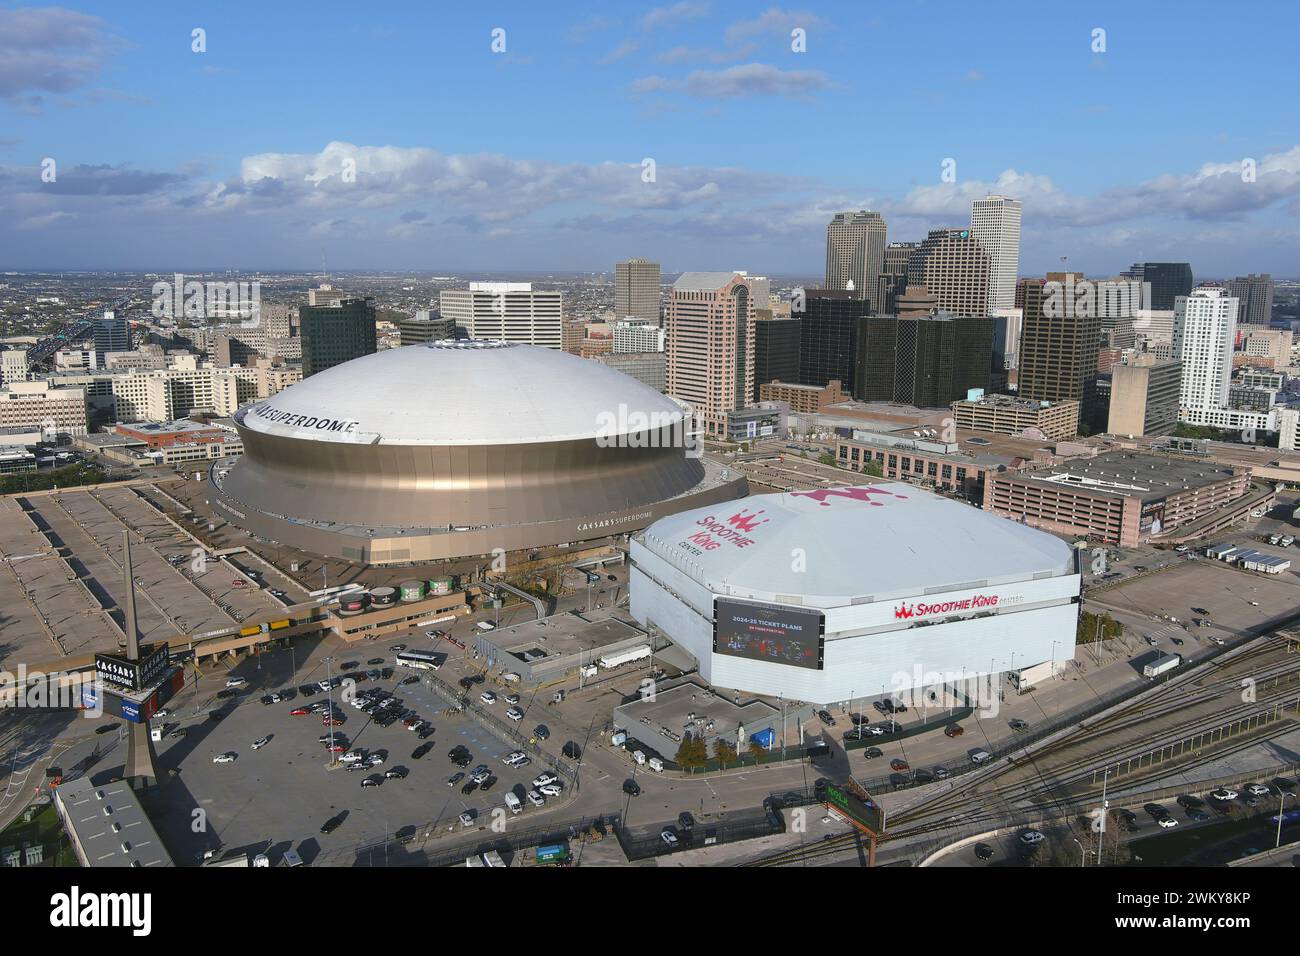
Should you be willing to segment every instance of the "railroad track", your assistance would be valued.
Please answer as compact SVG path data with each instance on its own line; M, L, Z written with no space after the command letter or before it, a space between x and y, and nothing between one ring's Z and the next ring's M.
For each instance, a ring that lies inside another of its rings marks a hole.
M1167 684L1165 690L1196 689L1194 697L1170 701L1163 695L1155 699L1122 705L1114 711L1031 753L976 775L970 782L929 797L890 817L890 838L914 837L949 829L958 821L964 824L1004 821L1013 814L1010 799L1043 803L1039 811L1072 804L1096 788L1090 778L1096 767L1184 739L1194 732L1255 714L1300 698L1300 659L1276 661L1254 675L1262 689L1254 703L1242 704L1239 699L1210 713L1202 711L1160 729L1158 735L1121 743L1101 751L1082 754L1056 766L1045 760L1096 741L1098 731L1109 734L1142 728L1154 721L1212 702L1216 696L1240 691L1240 678L1235 672L1286 646L1280 639L1270 638L1205 674L1188 675ZM1230 743L1141 768L1125 775L1121 784L1126 788L1169 773L1174 767L1185 769L1223 757L1295 729L1293 721L1272 726L1267 734L1251 733ZM818 844L782 851L747 863L751 866L778 866L802 863L859 848L860 836L855 832L831 837ZM951 809L966 802L977 802L973 810L956 816ZM1005 808L1002 812L985 810L986 803L996 803ZM1032 774L1031 781L1012 779L1025 770ZM1068 792L1086 781L1083 792Z

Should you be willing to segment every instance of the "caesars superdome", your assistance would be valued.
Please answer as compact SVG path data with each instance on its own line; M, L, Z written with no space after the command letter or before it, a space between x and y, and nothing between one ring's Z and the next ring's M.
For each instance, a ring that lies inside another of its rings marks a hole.
M726 475L702 459L686 438L687 410L679 403L608 366L549 349L505 342L445 341L382 351L330 368L235 414L245 453L239 460L218 462L210 476L217 512L253 533L296 548L367 564L414 562L573 543L636 530L665 515L746 495L745 479Z

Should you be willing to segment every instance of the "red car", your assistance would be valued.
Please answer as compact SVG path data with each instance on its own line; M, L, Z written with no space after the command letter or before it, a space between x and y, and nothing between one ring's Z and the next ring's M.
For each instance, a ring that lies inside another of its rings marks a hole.
M310 713L309 709L305 707L295 707L289 713L294 716L299 716L306 715Z
M962 735L964 732L963 728L959 725L954 724L946 727L944 731L945 735L950 738L954 738Z
M344 722L342 719L326 717L322 722L322 726L342 726Z
M327 745L325 749L329 752L334 753L342 753L347 751L347 747L335 744L337 745L331 746Z
M892 770L901 772L909 770L910 767L907 761L900 758L896 758L889 763Z

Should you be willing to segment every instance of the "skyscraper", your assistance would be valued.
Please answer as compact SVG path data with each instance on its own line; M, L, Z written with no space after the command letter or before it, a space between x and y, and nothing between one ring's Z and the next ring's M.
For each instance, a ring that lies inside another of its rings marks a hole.
M372 299L349 298L336 300L334 305L311 305L300 307L299 314L301 331L303 378L353 359L376 352L376 310Z
M895 314L898 297L904 294L907 286L908 263L918 244L914 242L892 242L887 244L883 260L882 274L877 281L877 287L871 297L872 313L878 315Z
M1238 325L1266 326L1270 324L1274 295L1274 283L1270 274L1251 274L1244 277L1237 277L1224 283L1225 292L1239 300Z
M987 314L991 263L989 253L973 235L970 229L943 229L931 230L909 259L908 285L924 285L937 300L939 309L963 316L983 316Z
M1175 302L1174 355L1182 364L1179 404L1186 409L1214 409L1227 407L1239 302L1222 288L1204 286L1196 289L1188 296L1179 297Z
M727 412L747 406L753 393L755 335L750 290L743 277L733 272L686 272L674 283L666 308L666 393L691 404L704 431L710 435L726 435Z
M1165 311L1174 309L1174 300L1179 296L1189 295L1193 287L1193 275L1189 262L1141 262L1135 264L1127 271L1122 273L1122 277L1150 284L1150 302L1145 304L1146 308Z
M755 356L754 389L751 395L751 401L759 401L761 385L776 381L793 384L799 384L801 319L797 317L756 320L754 324L755 336Z
M616 319L637 318L646 320L657 326L660 322L661 265L641 258L633 258L616 263L615 272L614 310Z
M990 385L995 320L988 317L966 317L941 312L913 314L906 316L873 316L865 320L858 372L859 398L865 401L897 402L923 408L943 407L966 397L968 390L975 388L987 390Z
M1003 196L992 195L972 202L971 235L982 244L990 258L989 290L986 311L1010 309L1014 307L1015 288L1018 272L1022 209L1021 201Z
M470 338L516 342L563 350L564 332L562 325L562 292L534 290L531 283L493 282L473 282L468 289L446 289L439 291L441 316L465 329Z
M131 340L130 329L126 319L117 317L112 311L106 311L103 316L93 320L92 332L95 351L102 357L109 351L131 351Z
M839 380L844 391L856 396L857 363L861 326L870 311L868 299L857 296L855 292L837 289L807 289L805 295L805 309L798 316L801 320L799 347L799 371L798 384L822 387L832 380Z
M876 294L878 278L882 274L886 235L886 223L878 212L861 210L856 212L838 212L827 226L825 288L839 290L852 289L858 297L869 298Z
M1066 400L1079 400L1083 417L1094 408L1098 353L1100 341L1100 320L1094 307L1081 305L1078 300L1086 293L1075 288L1075 283L1083 281L1082 273L1049 273L1044 284L1026 283L1018 365L1019 396L1032 400L1055 402Z

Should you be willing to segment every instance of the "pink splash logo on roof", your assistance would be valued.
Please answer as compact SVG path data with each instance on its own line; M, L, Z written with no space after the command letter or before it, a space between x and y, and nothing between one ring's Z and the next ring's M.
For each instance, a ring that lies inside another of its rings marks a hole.
M829 498L834 497L847 498L851 500L867 502L873 506L880 506L884 503L872 499L872 495L904 499L908 496L898 495L878 487L851 487L845 488L820 489L804 492L790 492L791 497L809 497L815 499L823 506L829 506Z

